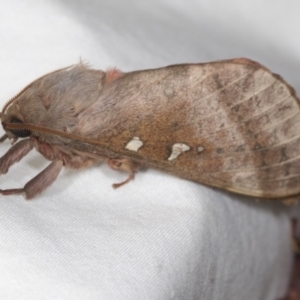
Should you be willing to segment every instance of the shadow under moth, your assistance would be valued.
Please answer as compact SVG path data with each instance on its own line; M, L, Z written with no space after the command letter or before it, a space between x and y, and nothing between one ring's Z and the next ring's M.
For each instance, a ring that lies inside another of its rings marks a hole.
M300 129L299 101L294 90L280 76L273 73L257 62L242 58L207 63L174 65L161 68L124 73L116 69L105 71L91 69L82 63L47 74L31 83L5 105L0 116L5 133L1 140L11 139L13 145L0 160L0 173L5 175L12 164L18 161L34 148L52 162L40 173L21 188L0 190L3 195L25 193L27 200L35 197L54 182L63 166L73 168L85 168L105 160L111 168L128 172L129 176L125 181L114 185L118 187L132 180L136 171L143 166L156 168L189 180L241 194L262 198L277 199L289 198L300 193Z

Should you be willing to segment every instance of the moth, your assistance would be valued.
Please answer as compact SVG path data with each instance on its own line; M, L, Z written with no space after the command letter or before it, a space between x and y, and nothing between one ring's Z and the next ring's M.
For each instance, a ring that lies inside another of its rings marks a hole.
M118 187L132 180L140 167L153 167L183 178L236 193L257 197L273 199L287 198L300 193L300 122L299 101L294 90L278 75L274 74L261 64L244 58L205 63L173 65L161 68L124 73L117 69L104 71L92 69L82 63L49 73L31 83L5 105L0 116L5 133L1 140L11 139L13 145L0 160L0 173L5 174L14 163L20 161L33 147L52 163L21 188L0 190L1 195L24 193L27 199L35 197L55 181L63 167L79 169L106 161L111 168L128 172L126 181L112 185Z

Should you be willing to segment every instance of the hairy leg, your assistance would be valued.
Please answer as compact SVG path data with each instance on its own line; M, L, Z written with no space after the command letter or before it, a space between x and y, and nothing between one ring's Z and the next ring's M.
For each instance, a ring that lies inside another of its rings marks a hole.
M7 134L4 134L0 139L0 143L4 142L8 137Z
M63 166L63 162L60 160L56 160L58 161L54 161L49 165L41 172L36 176L28 182L27 182L24 187L25 188L0 190L1 195L7 195L23 193L24 192L26 196L26 199L31 199L35 197L35 196L39 194L52 184L56 179Z
M33 143L31 139L25 139L15 144L7 151L5 155L3 155L0 159L0 174L4 174L7 173L9 168L15 163L21 160L25 155L29 153L29 152L33 147Z
M115 170L121 170L125 171L129 174L128 178L124 181L120 183L116 183L112 185L114 186L112 187L117 188L129 182L134 179L134 176L140 166L136 163L130 160L126 159L109 159L107 162L109 166L110 167Z

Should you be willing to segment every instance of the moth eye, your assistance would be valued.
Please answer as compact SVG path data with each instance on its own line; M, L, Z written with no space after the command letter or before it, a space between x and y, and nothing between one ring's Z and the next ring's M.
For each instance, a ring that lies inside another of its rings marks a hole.
M28 130L22 130L18 129L16 130L12 129L10 130L12 134L13 134L17 137L18 137L22 138L27 137L31 135L31 132ZM12 118L10 123L23 123L20 119L16 118Z

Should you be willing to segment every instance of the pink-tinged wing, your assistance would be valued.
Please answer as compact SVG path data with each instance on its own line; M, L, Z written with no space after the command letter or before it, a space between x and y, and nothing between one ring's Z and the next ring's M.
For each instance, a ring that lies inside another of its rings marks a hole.
M172 66L160 69L129 73L115 81L112 85L104 87L99 101L84 111L80 118L82 135L89 133L95 139L103 140L113 152L147 165L162 169L179 176L209 185L252 196L275 198L291 196L300 193L300 125L299 102L293 89L280 77L259 64L245 59L236 59L205 64Z

